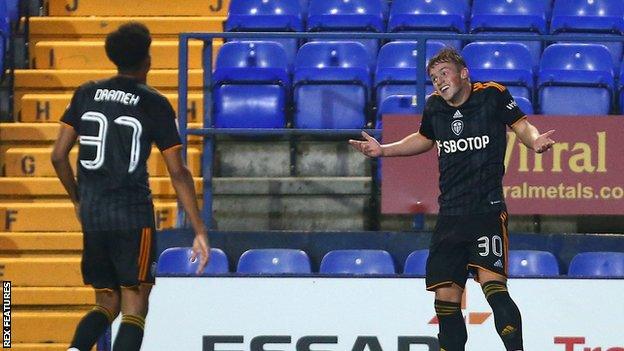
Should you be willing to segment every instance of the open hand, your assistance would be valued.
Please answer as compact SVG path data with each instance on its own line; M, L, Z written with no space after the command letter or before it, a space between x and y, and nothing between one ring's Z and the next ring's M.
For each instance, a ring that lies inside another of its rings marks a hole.
M198 275L203 273L208 263L209 259L210 247L208 242L208 238L206 233L198 233L195 237L192 249L193 253L190 259L193 261L198 258L200 260L198 268L196 272Z
M554 130L549 130L549 131L543 134L536 138L533 144L533 148L537 153L541 153L551 148L552 146L555 142L549 137L556 131Z
M349 142L354 148L365 155L369 157L377 157L382 156L382 149L380 143L374 138L365 132L363 130L361 133L365 140L363 141L351 139L350 138Z

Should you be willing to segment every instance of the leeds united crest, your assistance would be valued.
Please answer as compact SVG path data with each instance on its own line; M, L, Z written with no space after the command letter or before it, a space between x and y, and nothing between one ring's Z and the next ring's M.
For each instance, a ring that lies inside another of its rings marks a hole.
M454 120L451 124L451 129L455 135L456 134L458 136L462 133L464 124L463 124L462 120Z

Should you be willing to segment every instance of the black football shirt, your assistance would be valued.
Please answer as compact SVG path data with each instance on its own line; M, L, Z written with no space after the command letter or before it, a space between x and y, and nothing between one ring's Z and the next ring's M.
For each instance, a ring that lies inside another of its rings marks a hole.
M429 139L435 141L438 153L439 167L439 183L440 191L439 202L441 215L458 215L493 212L506 209L502 189L502 180L504 173L504 158L506 147L506 127L512 125L525 116L505 87L495 82L482 83L478 82L472 84L472 91L467 101L459 107L450 106L441 96L435 93L429 97L426 103L419 133Z
M161 151L181 144L175 121L175 112L166 98L155 90L129 77L117 76L106 80L86 83L76 90L70 104L60 120L73 127L79 135L79 155L77 163L81 221L84 231L117 230L138 229L154 225L153 203L148 181L147 160L154 142Z

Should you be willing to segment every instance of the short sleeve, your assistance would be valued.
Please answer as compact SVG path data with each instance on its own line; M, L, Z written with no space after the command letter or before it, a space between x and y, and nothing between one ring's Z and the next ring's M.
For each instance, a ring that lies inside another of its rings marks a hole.
M61 122L66 124L74 128L78 133L80 126L80 118L78 109L79 101L79 95L82 93L79 87L74 93L70 103L67 107L60 120Z
M519 107L507 88L501 91L496 89L498 101L498 115L501 121L507 125L510 126L522 118L526 115Z
M431 140L436 140L433 128L431 117L431 110L429 100L428 100L425 106L419 131L420 134Z
M154 141L161 152L162 151L181 144L180 138L175 121L176 115L169 101L162 97L157 100L150 112L155 123L153 127L153 133Z

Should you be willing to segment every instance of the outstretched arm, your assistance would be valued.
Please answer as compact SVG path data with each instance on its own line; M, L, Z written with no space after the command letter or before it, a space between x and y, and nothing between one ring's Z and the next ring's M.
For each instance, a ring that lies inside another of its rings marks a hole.
M362 130L363 141L350 139L349 142L353 147L368 157L376 157L409 156L421 154L429 150L434 146L434 142L419 133L414 133L397 142L382 145L374 138Z
M536 127L529 123L525 117L515 123L511 127L512 129L524 145L538 153L541 153L551 148L555 142L549 137L556 131L550 130L544 134L540 134Z
M179 147L172 147L162 152L173 185L177 195L185 210L189 217L193 229L195 233L195 238L193 244L193 259L199 256L200 264L196 274L200 274L204 271L209 259L209 242L207 234L207 230L201 218L199 208L197 204L195 189L191 173L185 165L184 165Z

